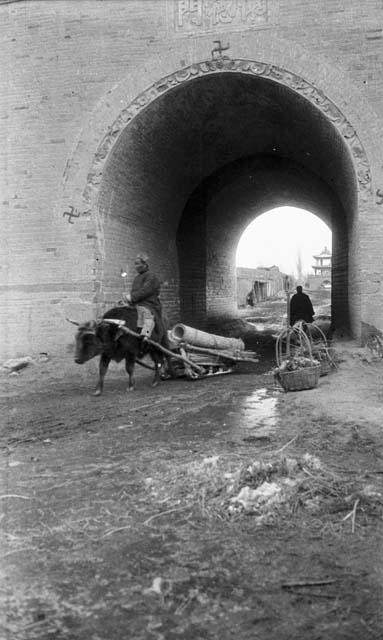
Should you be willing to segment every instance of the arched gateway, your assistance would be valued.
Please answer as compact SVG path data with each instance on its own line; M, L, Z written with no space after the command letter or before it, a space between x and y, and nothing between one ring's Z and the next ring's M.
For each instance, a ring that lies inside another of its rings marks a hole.
M355 129L335 103L306 79L274 65L256 61L220 57L191 65L159 80L123 107L96 150L79 200L95 232L95 302L98 310L114 301L121 288L120 269L139 248L152 255L155 267L164 278L163 297L166 310L171 319L179 319L201 327L207 319L236 313L235 251L241 234L254 217L276 206L290 205L308 209L324 220L333 231L333 315L336 326L361 336L361 283L360 220L370 205L372 196L371 175L367 157Z
M337 326L358 337L371 325L383 331L383 168L382 85L379 74L383 57L381 21L383 9L351 0L328 3L269 0L147 0L88 2L0 0L4 68L0 107L0 161L3 186L0 210L2 229L0 276L0 332L6 337L0 346L0 358L43 352L63 353L73 345L73 328L64 319L88 320L121 297L120 272L140 249L152 255L153 266L163 280L162 297L168 318L202 326L206 319L235 313L234 251L243 230L257 215L279 205L294 205L319 215L333 231L333 312Z

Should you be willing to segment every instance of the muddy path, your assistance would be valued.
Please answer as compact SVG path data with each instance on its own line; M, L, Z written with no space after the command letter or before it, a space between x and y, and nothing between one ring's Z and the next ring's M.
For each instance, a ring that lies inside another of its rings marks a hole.
M89 640L203 638L283 640L380 638L382 629L383 561L382 501L383 489L383 439L380 426L382 363L364 365L362 383L360 359L348 356L336 374L321 380L318 389L288 395L278 388L268 370L246 371L202 381L170 381L153 390L148 373L141 370L136 391L127 395L123 371L110 371L102 398L90 397L96 367L74 371L71 362L51 362L4 380L0 405L4 420L1 435L1 576L2 638L28 640ZM252 510L240 509L234 499L245 484L258 488L265 479L270 487L283 487L278 502L259 504ZM258 471L249 478L248 466L256 463Z

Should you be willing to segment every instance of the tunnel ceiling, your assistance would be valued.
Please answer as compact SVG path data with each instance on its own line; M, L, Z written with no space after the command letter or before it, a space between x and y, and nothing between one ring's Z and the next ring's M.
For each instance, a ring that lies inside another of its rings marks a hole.
M349 187L355 184L352 162L347 147L336 129L325 116L301 95L282 85L264 78L256 78L237 73L219 73L210 76L189 81L168 92L148 105L122 132L104 169L101 196L112 189L115 196L115 204L109 208L109 214L132 220L132 215L140 216L140 209L148 213L148 198L155 199L157 215L174 224L174 217L179 217L188 197L204 179L225 166L241 158L264 154L285 158L318 178L334 191L346 211L353 211L356 191Z
M193 211L204 209L215 213L217 225L220 216L230 220L230 224L225 223L226 232L231 238L230 242L235 252L237 243L248 225L255 217L272 209L287 205L307 210L318 216L334 231L341 231L346 222L344 211L335 192L319 177L300 165L289 159L272 154L263 154L241 159L227 165L202 181L189 200L182 219L182 224L185 224L185 218L193 216Z

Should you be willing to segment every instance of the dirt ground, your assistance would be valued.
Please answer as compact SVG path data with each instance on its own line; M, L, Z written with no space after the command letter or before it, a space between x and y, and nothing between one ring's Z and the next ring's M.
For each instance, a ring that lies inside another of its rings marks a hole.
M383 458L382 404L383 362L349 341L335 344L341 360L337 371L321 378L317 389L286 394L276 383L270 371L274 363L263 355L258 368L193 382L180 379L151 388L151 373L140 369L135 392L126 393L126 373L116 364L106 378L104 395L98 399L90 395L96 379L96 361L80 367L69 357L31 365L16 375L1 374L2 444L0 510L2 543L0 596L2 607L0 638L20 640L222 639L299 640L383 638L383 526ZM247 503L238 501L240 490L250 493L260 486L274 492L273 497Z

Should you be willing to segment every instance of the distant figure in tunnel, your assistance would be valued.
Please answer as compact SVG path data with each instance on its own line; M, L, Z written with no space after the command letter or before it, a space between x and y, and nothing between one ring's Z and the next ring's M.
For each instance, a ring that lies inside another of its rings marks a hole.
M297 286L296 291L297 293L292 296L290 303L290 325L293 326L297 321L302 320L308 323L312 323L313 319L314 311L312 303L308 295L303 293L302 286Z
M134 263L137 274L133 281L130 294L123 294L124 301L128 303L136 306L138 315L137 322L138 328L141 328L141 333L144 341L151 337L155 324L162 335L165 330L162 315L161 303L159 298L160 290L160 281L155 274L149 270L148 257L144 254L137 255Z
M253 307L254 305L254 293L252 289L247 295L246 298L246 304Z

